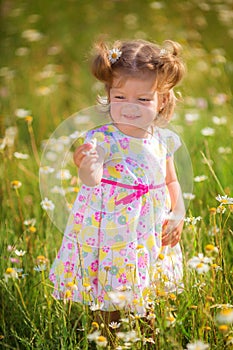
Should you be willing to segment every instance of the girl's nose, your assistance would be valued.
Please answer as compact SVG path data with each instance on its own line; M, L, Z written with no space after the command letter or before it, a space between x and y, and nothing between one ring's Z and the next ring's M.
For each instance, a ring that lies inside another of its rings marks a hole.
M138 105L131 103L126 103L122 106L121 111L122 114L131 115L138 115L138 114L140 111L140 109Z

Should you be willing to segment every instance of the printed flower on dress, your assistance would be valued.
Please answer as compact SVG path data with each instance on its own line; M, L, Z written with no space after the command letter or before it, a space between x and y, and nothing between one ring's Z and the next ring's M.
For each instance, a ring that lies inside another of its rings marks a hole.
M113 64L114 63L121 57L122 53L118 48L114 48L111 50L109 50L109 54L108 57L109 61Z

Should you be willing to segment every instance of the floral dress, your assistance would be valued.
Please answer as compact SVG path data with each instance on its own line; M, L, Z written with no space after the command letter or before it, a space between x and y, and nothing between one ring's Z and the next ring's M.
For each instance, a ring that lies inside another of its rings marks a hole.
M165 217L170 209L170 201L168 191L165 184L166 168L166 160L171 157L180 145L179 137L173 132L167 129L155 128L152 138L135 138L124 134L112 124L108 124L87 132L85 143L96 137L98 145L103 148L105 156L103 175L101 183L94 187L82 185L73 206L66 228L61 247L50 271L50 278L54 285L54 296L59 299L69 298L82 303L92 305L98 303L102 310L114 311L116 307L111 297L111 293L115 291L126 291L131 293L130 303L126 307L139 313L143 313L148 300L157 293L178 290L182 280L182 255L179 243L174 248L161 246L161 239L162 227Z

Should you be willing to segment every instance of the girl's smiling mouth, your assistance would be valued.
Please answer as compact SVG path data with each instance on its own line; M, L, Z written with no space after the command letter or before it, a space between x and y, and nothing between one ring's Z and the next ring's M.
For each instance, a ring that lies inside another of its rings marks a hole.
M131 115L123 114L122 115L125 119L134 120L140 118L140 116L135 115Z

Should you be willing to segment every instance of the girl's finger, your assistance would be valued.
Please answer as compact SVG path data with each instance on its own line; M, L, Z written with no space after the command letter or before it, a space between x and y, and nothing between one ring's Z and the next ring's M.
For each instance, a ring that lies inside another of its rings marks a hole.
M74 151L73 158L74 162L78 168L80 165L80 164L85 156L86 155L82 153L84 152L88 152L92 147L92 145L88 143L86 144L84 144L80 146Z

